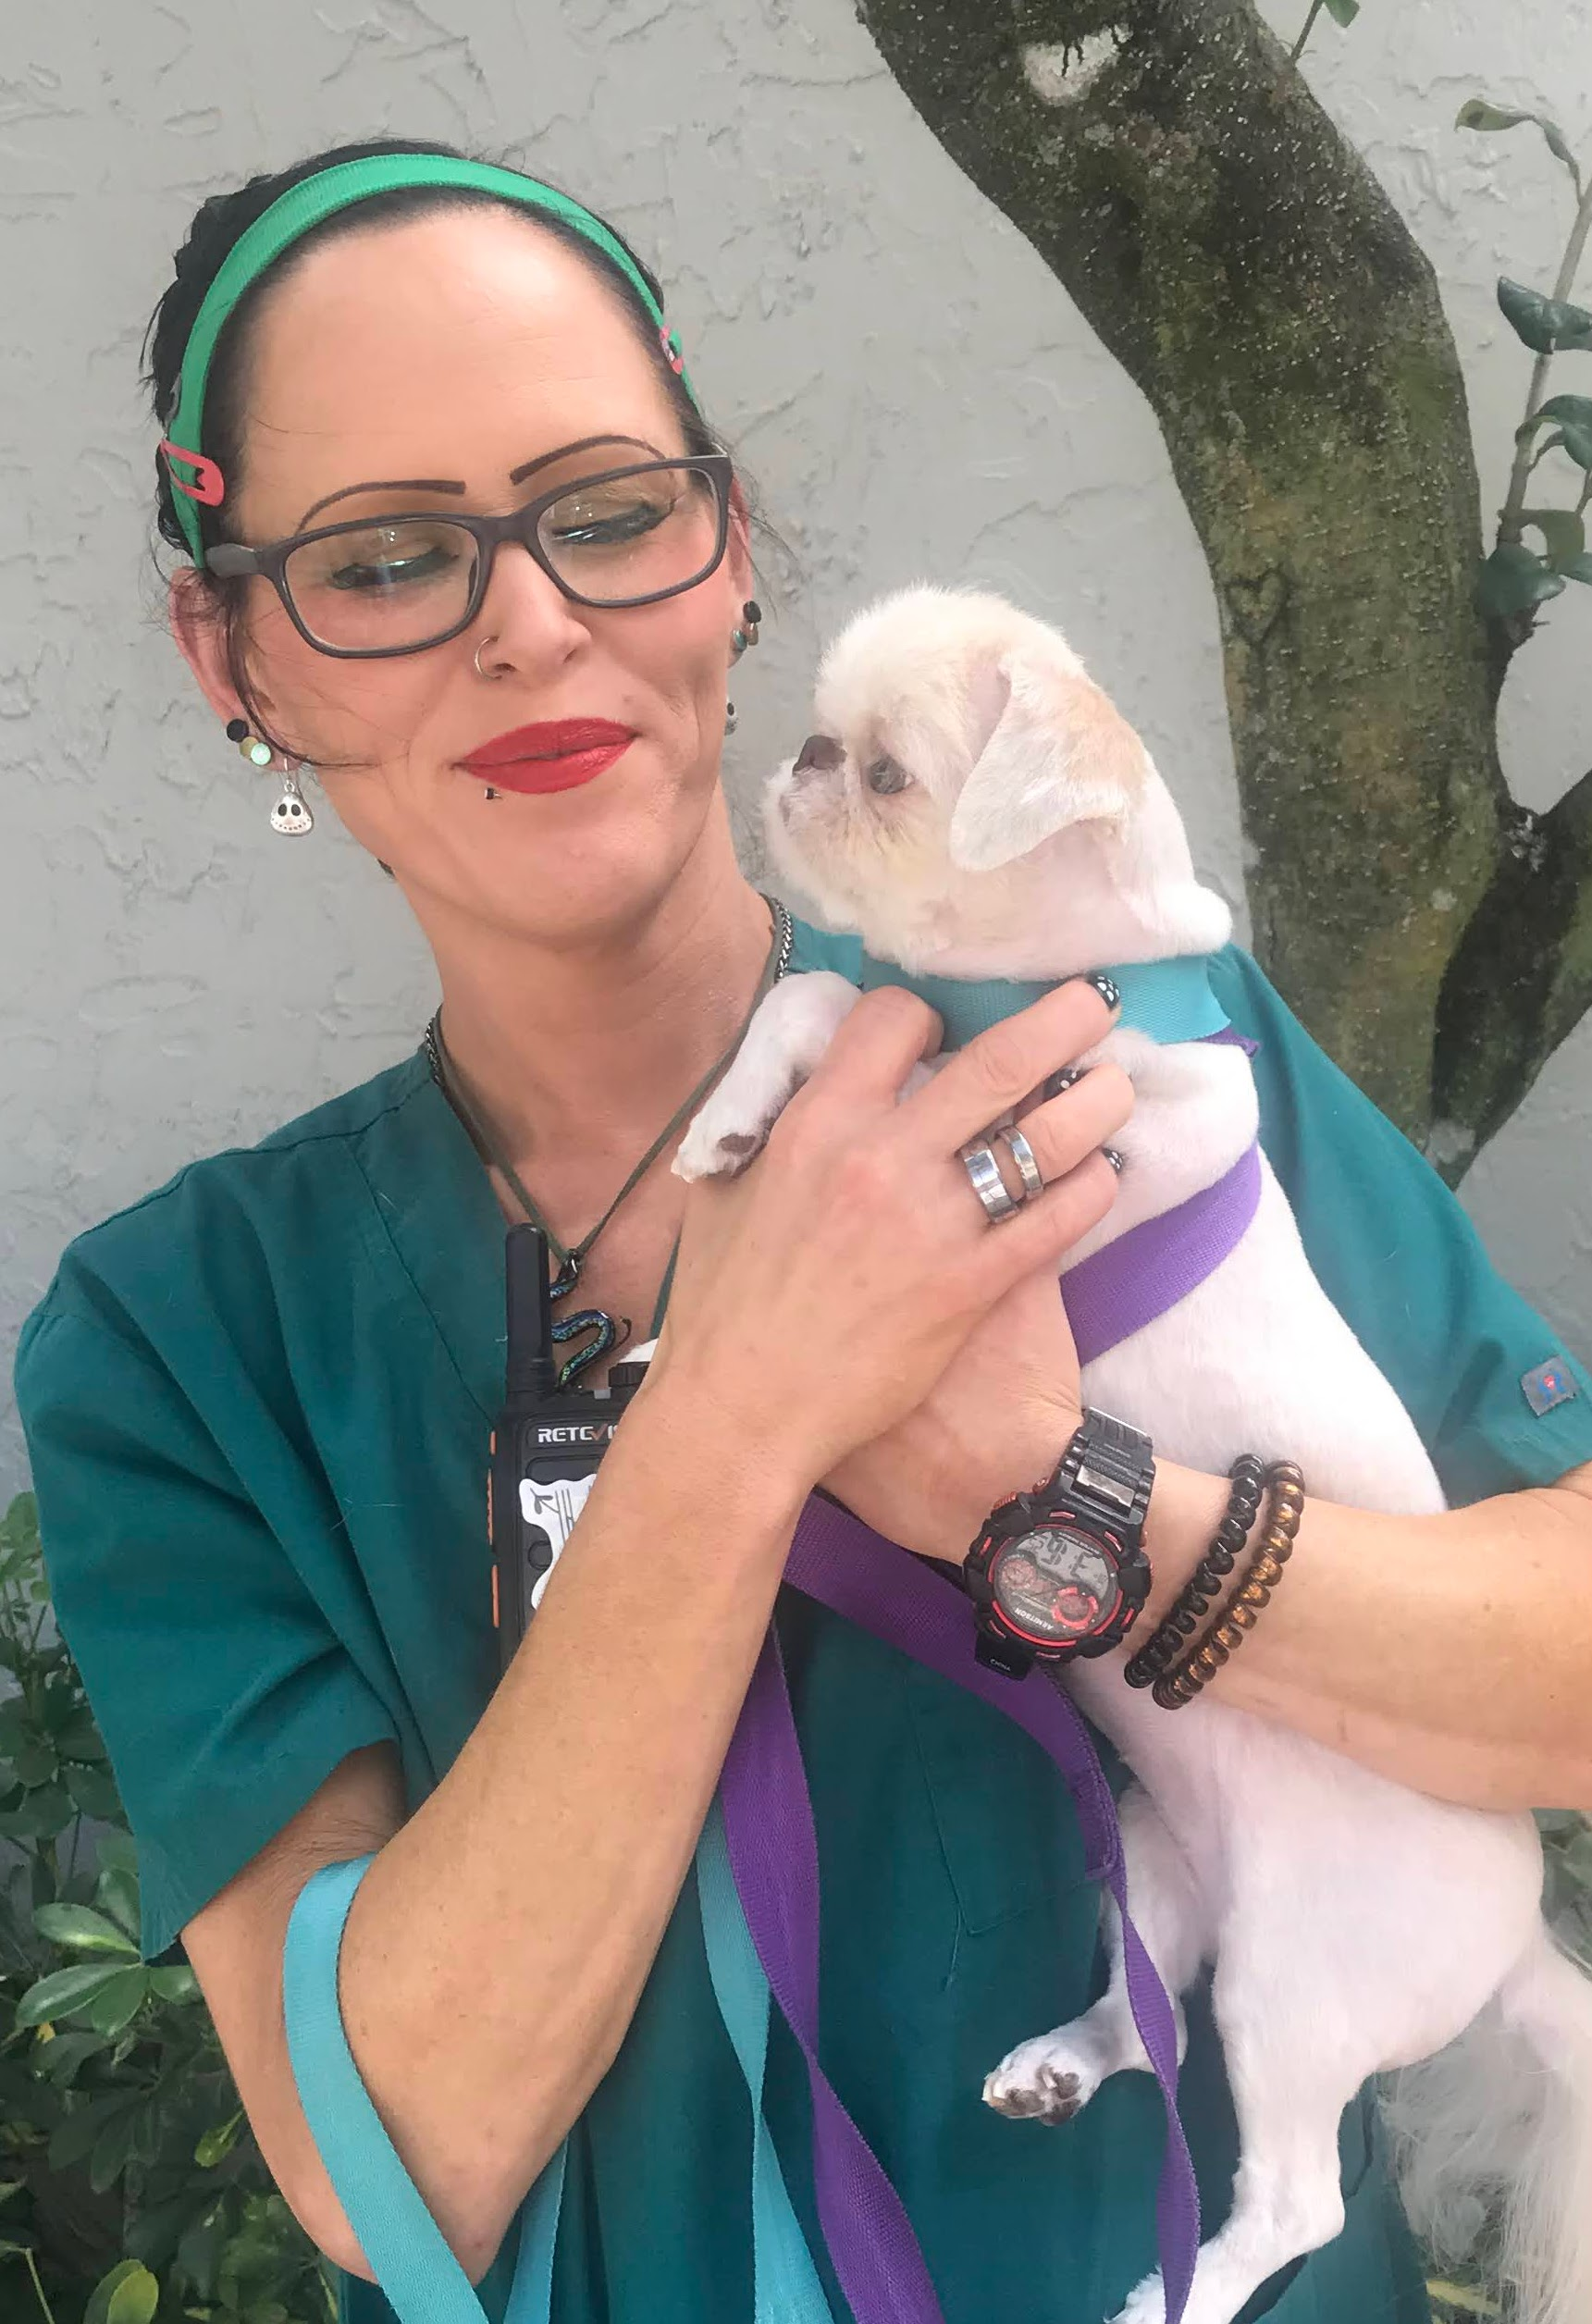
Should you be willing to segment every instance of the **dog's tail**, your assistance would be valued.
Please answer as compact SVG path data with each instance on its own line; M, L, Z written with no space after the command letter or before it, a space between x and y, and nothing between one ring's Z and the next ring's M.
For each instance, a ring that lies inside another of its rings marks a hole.
M1394 2137L1401 2194L1413 2225L1440 2260L1457 2263L1479 2244L1496 2252L1499 2278L1511 2290L1516 2324L1592 2324L1592 1982L1540 1925L1530 1947L1464 2035L1437 2057L1394 2077L1383 2108Z

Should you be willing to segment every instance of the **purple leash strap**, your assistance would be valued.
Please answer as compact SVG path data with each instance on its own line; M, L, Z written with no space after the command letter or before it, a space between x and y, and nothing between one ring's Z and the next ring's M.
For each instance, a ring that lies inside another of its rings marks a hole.
M1112 1242L1061 1274L1062 1295L1081 1366L1091 1363L1163 1315L1204 1281L1235 1248L1253 1221L1260 1196L1261 1176L1258 1143L1253 1143L1223 1177L1167 1212L1132 1227Z
M804 2055L812 2096L814 2193L835 2273L858 2324L944 2324L917 2237L892 2183L823 2074L818 2058L819 1873L811 1806L778 1646L770 1631L722 1770L721 1795L734 1882L768 1984ZM1122 1916L1129 1997L1167 2110L1167 2141L1157 2194L1157 2222L1169 2324L1183 2313L1199 2239L1198 2200L1190 2154L1176 2109L1176 2033L1171 2002L1127 1912L1125 1871L1114 1800L1082 1717L1066 1694L1043 1681L1015 1683L977 1664L968 1602L923 1564L833 1503L814 1497L806 1506L787 1562L786 1579L833 1611L1010 1716L1042 1746L1067 1781L1077 1806L1091 1876L1107 1884Z

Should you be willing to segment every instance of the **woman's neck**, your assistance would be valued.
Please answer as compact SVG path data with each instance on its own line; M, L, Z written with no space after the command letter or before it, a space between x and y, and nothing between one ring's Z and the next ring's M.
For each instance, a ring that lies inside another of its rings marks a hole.
M735 1037L767 958L771 931L767 907L736 867L726 832L723 844L698 848L655 908L623 927L576 945L471 931L455 939L432 927L442 987L442 1023L450 1056L475 1108L484 1113L498 1143L518 1165L572 1140L586 1151L646 1143Z

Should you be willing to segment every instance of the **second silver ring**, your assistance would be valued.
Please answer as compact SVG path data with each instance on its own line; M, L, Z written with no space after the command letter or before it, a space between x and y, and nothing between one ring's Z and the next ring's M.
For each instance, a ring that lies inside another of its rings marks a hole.
M1045 1183L1030 1144L1020 1129L1014 1126L997 1133L1007 1147L1021 1181L1024 1201L1035 1200L1045 1192Z

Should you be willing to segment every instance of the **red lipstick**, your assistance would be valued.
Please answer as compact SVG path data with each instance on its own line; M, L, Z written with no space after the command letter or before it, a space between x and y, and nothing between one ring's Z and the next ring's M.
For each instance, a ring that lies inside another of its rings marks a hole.
M574 718L523 726L492 739L458 762L464 769L497 788L530 794L543 794L575 787L592 780L611 765L635 740L634 731L602 719Z

